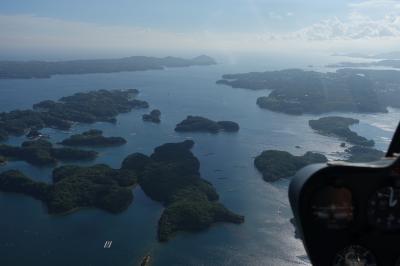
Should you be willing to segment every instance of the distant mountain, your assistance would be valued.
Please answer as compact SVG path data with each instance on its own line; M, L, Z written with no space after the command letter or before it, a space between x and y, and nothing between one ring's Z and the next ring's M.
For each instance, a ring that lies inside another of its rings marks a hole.
M369 62L364 62L360 63L352 62L342 62L334 64L330 64L325 67L337 68L341 68L346 67L354 68L363 67L361 68L370 67L383 67L400 68L400 60L379 60L381 61Z
M400 51L395 51L391 52L378 54L373 56L373 58L378 59L400 59Z
M335 53L334 56L343 56L355 58L359 58L376 59L391 59L395 60L396 59L400 59L400 51L395 51L391 52L383 53L368 55L360 53Z
M171 56L162 58L139 56L134 56L116 59L100 59L84 60L56 61L52 62L48 61L0 61L0 79L18 79L41 78L49 78L53 75L74 74L105 73L128 71L161 70L167 67L182 67L206 65L213 65L217 62L212 58L206 55L202 55L191 59L185 59Z

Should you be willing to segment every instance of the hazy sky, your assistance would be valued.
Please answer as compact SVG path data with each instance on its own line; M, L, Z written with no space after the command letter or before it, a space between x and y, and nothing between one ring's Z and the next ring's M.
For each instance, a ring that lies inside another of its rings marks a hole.
M366 0L342 1L310 0L306 1L294 0L158 0L32 0L0 0L0 56L28 55L43 56L47 53L56 53L70 55L87 54L124 55L145 53L150 54L204 52L212 51L221 52L271 52L284 50L294 52L309 50L335 52L354 51L378 52L396 49L400 42L400 1L390 0Z

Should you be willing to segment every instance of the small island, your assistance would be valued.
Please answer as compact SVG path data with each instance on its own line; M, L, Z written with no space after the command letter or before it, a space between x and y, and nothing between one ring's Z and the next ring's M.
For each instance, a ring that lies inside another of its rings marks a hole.
M52 165L57 164L58 161L69 161L90 160L94 160L97 156L97 152L77 149L65 148L54 148L52 144L45 140L38 140L34 141L26 141L22 143L21 147L17 147L3 144L0 144L0 155L9 160L20 160L25 161L31 164L41 166Z
M7 163L7 159L3 156L0 156L0 166L3 165L5 165Z
M248 73L224 75L217 83L230 86L234 88L241 88L255 90L267 90L271 92L266 96L257 98L257 105L261 108L293 115L300 115L305 113L314 114L319 114L336 111L349 112L368 113L387 112L387 107L400 107L400 78L397 71L393 70L340 69L335 72L326 72L306 71L299 69L288 69L277 71L255 72Z
M373 148L362 146L353 146L351 147L346 149L345 152L350 155L347 159L348 162L360 163L377 161L383 159L381 158L385 157L385 153L379 150Z
M293 176L297 171L306 166L310 164L317 163L325 163L329 160L323 155L318 153L311 152L307 152L301 156L295 156L286 151L272 150L266 150L259 155L255 158L254 163L255 167L262 173L264 180L268 182L272 182L280 179Z
M141 261L140 266L148 266L150 265L151 257L150 255L147 255L143 257Z
M17 136L26 134L32 130L39 130L43 128L54 128L62 130L69 130L74 123L83 123L108 122L115 123L117 114L130 112L133 109L148 108L149 104L147 102L138 100L136 98L138 91L134 89L126 90L101 90L82 93L77 93L71 96L61 98L57 101L46 100L33 105L33 110L16 110L9 112L0 113L0 141L6 140L10 135Z
M155 149L153 154L149 157L143 154L137 153L128 156L122 163L122 169L134 171L139 177L139 183L144 192L151 198L162 203L165 207L158 224L158 237L159 241L167 241L171 238L179 231L196 231L205 229L218 222L244 223L244 217L236 214L232 212L217 201L219 197L212 184L201 178L199 170L200 164L198 160L191 151L194 143L191 139L178 143L168 143L160 146Z
M96 147L100 147L119 146L124 144L128 142L124 138L120 137L107 137L103 136L103 132L100 130L93 129L84 132L80 134L73 135L66 139L60 142L60 144L68 146L77 146Z
M137 179L133 172L125 170L112 169L106 165L97 165L90 167L68 166L64 166L54 169L53 174L53 184L48 184L43 182L35 181L16 170L10 170L0 174L0 191L17 193L21 193L35 198L44 202L50 214L64 214L83 208L98 208L113 213L118 213L124 211L133 201L132 187L136 184Z
M142 116L142 120L145 121L156 123L160 123L161 121L160 119L161 115L161 111L157 109L153 109L149 114L145 114Z
M375 144L373 140L369 140L364 137L360 136L355 132L350 130L349 126L359 123L359 120L355 119L335 116L329 117L324 117L317 120L309 120L309 126L316 131L321 134L326 135L332 135L337 137L352 144L371 147Z
M187 116L187 118L175 126L175 131L180 132L202 132L217 133L221 131L231 132L235 132L239 131L239 126L237 123L230 121L218 121L218 122L199 116Z
M33 128L31 129L30 129L28 133L26 135L27 138L30 139L34 140L37 139L41 138L43 136L37 129Z
M100 59L82 60L60 61L0 61L0 79L19 79L42 78L49 78L54 75L79 74L102 73L112 73L126 71L128 71L162 70L167 67L178 67L201 66L215 65L216 61L212 58L206 55L203 55L188 59L169 56L161 58L141 56L135 56L113 59Z

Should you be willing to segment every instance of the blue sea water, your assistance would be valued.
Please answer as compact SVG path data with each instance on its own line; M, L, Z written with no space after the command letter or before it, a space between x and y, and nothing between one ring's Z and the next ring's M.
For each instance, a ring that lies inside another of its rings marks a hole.
M116 215L95 209L86 209L64 216L48 215L40 201L16 194L0 193L0 265L41 265L45 266L94 265L138 265L144 255L151 254L153 265L308 265L302 243L294 237L294 229L289 221L292 216L287 197L288 179L272 183L264 182L253 165L253 158L266 149L282 149L299 155L309 150L322 152L332 159L341 158L343 150L340 146L340 140L315 134L308 126L308 120L320 117L314 115L292 116L261 109L255 104L257 97L267 95L269 91L248 91L215 84L222 74L294 67L307 67L310 61L272 60L242 63L227 61L215 66L166 69L162 71L128 72L105 74L55 76L49 79L19 80L0 80L0 111L29 108L32 104L45 99L56 99L77 92L99 89L115 89L135 88L140 91L138 98L148 101L152 107L162 111L162 124L144 123L140 116L150 110L136 110L126 114L118 115L118 124L98 123L91 125L76 125L70 133L47 129L54 144L71 134L94 128L103 130L106 135L121 136L129 141L122 147L98 149L101 156L93 163L105 163L118 168L124 157L133 152L151 153L154 148L166 142L177 142L189 138L195 141L194 153L200 160L202 177L212 182L220 195L220 201L233 211L245 215L247 221L243 225L217 224L206 230L198 233L180 233L168 243L158 243L156 239L157 223L163 209L160 204L149 199L138 186L134 190L135 201L125 212ZM377 148L385 150L400 117L400 109L390 109L388 114L334 114L359 118L361 123L352 128L362 135L375 140ZM174 126L188 115L199 115L218 120L233 120L241 125L239 133L222 133L215 135L204 133L175 133ZM35 167L23 162L13 162L0 167L0 171L17 168L35 179L50 182L52 169ZM8 143L17 144L25 140L21 137L9 139ZM106 240L114 241L110 249L103 249Z

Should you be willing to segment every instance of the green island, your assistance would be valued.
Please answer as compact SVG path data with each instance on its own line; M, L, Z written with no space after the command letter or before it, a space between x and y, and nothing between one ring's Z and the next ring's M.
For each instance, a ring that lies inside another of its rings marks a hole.
M19 79L42 78L49 78L54 75L77 74L104 73L110 73L126 71L162 70L167 67L178 67L201 66L213 65L216 64L214 59L206 55L202 55L197 57L189 59L168 56L161 58L141 56L135 56L113 59L100 59L82 60L60 61L0 61L0 79Z
M231 132L235 132L239 131L239 126L237 123L230 121L218 121L218 122L199 116L186 116L188 117L175 126L175 131L180 132L204 132L217 133L221 131Z
M51 184L35 181L16 170L6 171L0 174L0 191L8 192L21 193L43 201L51 214L65 214L83 208L97 208L114 213L123 212L133 201L132 187L138 183L146 194L151 198L162 203L165 207L158 224L158 240L166 241L173 237L178 231L196 231L205 229L218 222L229 222L239 224L244 222L244 216L238 215L229 210L217 201L219 197L212 184L201 178L199 171L200 163L190 150L195 142L187 140L180 143L167 143L156 148L150 157L139 153L134 153L126 157L121 164L121 169L115 169L103 164L85 167L70 165L58 167L53 170Z
M139 177L138 182L145 193L151 198L162 203L165 207L158 224L158 239L161 241L167 241L174 236L177 231L196 231L206 229L214 223L219 222L244 223L244 216L238 215L232 212L217 201L219 197L212 184L200 177L199 169L200 165L198 160L191 151L194 142L189 139L180 143L168 143L155 148L153 154L149 157L143 154L136 153L129 156L123 161L121 169L126 169L135 171Z
M160 119L161 115L161 111L157 109L153 109L149 114L145 114L142 116L142 120L145 121L156 123L160 123L161 121Z
M6 192L21 193L35 198L44 202L50 214L63 214L71 212L81 208L95 207L113 213L119 213L126 209L133 201L132 186L136 185L137 179L133 171L113 169L106 165L99 164L90 167L68 166L62 166L53 170L52 184L32 180L19 171L15 170L10 170L0 174L0 190Z
M371 147L375 145L374 140L369 140L364 137L360 136L355 132L350 130L349 126L360 123L358 119L349 118L334 116L329 117L323 117L316 120L309 120L309 126L316 131L321 134L326 135L332 135L340 138L354 145L367 146Z
M4 141L11 135L19 136L25 134L32 129L37 130L48 127L63 130L69 130L74 122L87 123L102 122L100 121L111 122L116 122L116 115L128 112L133 109L146 108L149 106L147 102L135 99L139 92L135 89L129 89L127 90L100 90L81 93L77 93L71 96L63 97L57 101L46 100L33 105L33 110L17 110L0 113L0 141Z
M107 137L103 136L103 132L100 130L92 129L79 134L77 134L73 135L66 139L60 142L60 144L68 146L79 146L96 147L100 147L119 146L124 144L128 142L124 138L120 137Z
M295 175L296 172L307 165L317 163L326 163L328 160L324 155L312 152L307 152L301 156L295 156L286 151L272 150L266 150L256 157L254 161L254 164L257 170L261 172L265 181L270 182L276 181L282 178L287 178ZM348 148L344 151L347 158L345 161L353 163L361 163L381 160L385 155L385 153L379 150L370 147L357 145Z
M387 107L400 107L400 78L397 71L391 70L340 69L335 72L330 72L326 73L296 69L288 69L286 70L223 75L223 79L216 82L236 88L242 88L256 90L271 90L268 96L258 97L257 102L258 106L269 110L294 115L300 115L306 113L318 114L335 111L367 113L380 112L387 112Z
M264 181L271 182L278 180L282 178L294 176L295 173L302 168L310 164L317 163L325 163L329 160L323 155L318 153L311 152L307 152L301 156L296 156L289 153L290 152L275 150L268 150L264 151L254 159L254 164L257 169L262 173Z
M385 157L385 153L379 150L373 148L362 146L353 146L351 147L346 149L345 151L349 156L347 159L348 162L362 163L367 162L377 161Z
M329 160L324 155L312 152L307 152L301 156L296 156L289 153L290 152L275 150L267 150L264 151L254 159L254 164L257 170L261 172L265 181L269 182L273 182L283 178L294 176L298 170L310 164L319 163L325 163ZM385 153L379 150L369 147L356 145L346 149L345 153L347 157L346 161L353 163L363 163L377 161L381 159L385 156Z
M4 144L0 144L0 156L9 160L20 160L25 161L31 164L41 166L52 165L57 164L58 161L68 161L89 160L93 160L98 156L97 152L85 150L68 148L57 148L53 147L52 143L48 141L44 140L38 140L34 141L26 141L21 144L21 147L12 146Z

